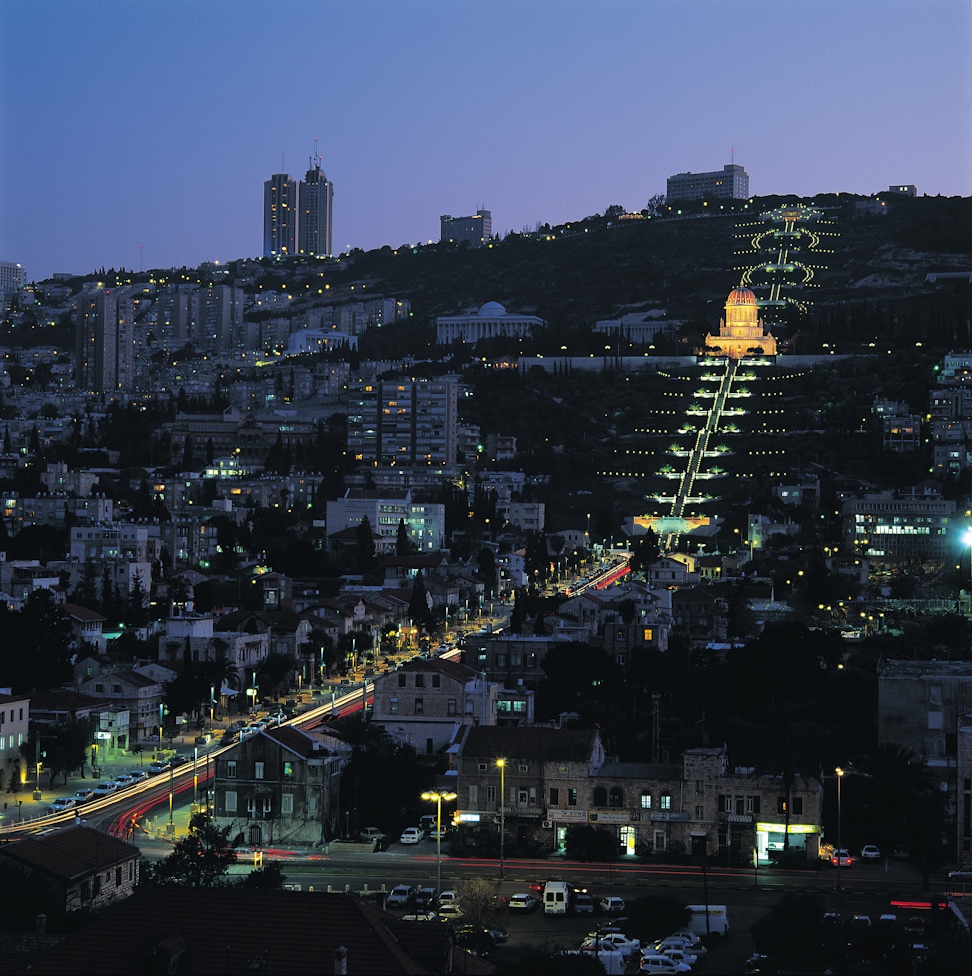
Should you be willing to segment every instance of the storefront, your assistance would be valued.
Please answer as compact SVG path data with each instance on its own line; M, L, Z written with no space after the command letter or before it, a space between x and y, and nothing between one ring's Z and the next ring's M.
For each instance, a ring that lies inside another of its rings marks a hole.
M789 824L770 822L756 822L756 849L760 863L768 862L780 856L787 845L791 852L801 851L809 859L818 857L820 826L808 824ZM788 835L788 844L784 843Z

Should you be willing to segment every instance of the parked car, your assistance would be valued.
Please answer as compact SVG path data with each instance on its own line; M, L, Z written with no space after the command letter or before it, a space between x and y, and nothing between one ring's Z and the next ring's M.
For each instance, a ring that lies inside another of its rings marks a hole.
M961 866L948 872L948 880L966 883L972 882L972 866Z
M585 939L582 948L585 944L597 941L602 943L607 942L614 948L618 949L630 956L636 953L640 953L641 947L640 940L636 939L630 938L622 933L610 933L612 934L602 935L599 940Z
M183 765L191 761L192 757L185 755L178 754L172 756L170 763L173 768Z
M443 920L454 921L465 916L459 904L450 905L440 906L437 912L438 917Z
M103 781L96 786L92 792L95 798L107 796L114 792L118 789L118 784L113 781Z
M881 856L881 853L877 845L869 844L862 847L860 853L862 858L870 860L879 860Z
M689 951L696 955L701 956L707 954L707 949L704 944L700 935L685 929L674 931L666 939L680 940L688 947Z
M835 849L831 858L831 864L836 867L849 867L853 864L853 860L847 849Z
M439 896L439 902L440 906L458 906L459 900L454 890L449 889L441 892Z
M681 950L691 954L697 957L701 957L707 953L706 947L699 942L697 945L693 945L687 937L679 936L670 936L655 942L653 948L654 952L661 954L667 954L671 951Z
M606 896L599 900L599 907L602 913L609 915L622 915L625 911L625 904L622 898L615 896Z
M444 824L441 828L433 827L427 834L428 839L434 841L447 839L449 832L449 827Z
M128 775L131 777L132 781L137 783L148 779L148 773L143 769L137 769L135 770L131 770Z
M386 836L384 832L380 828L371 826L362 829L359 833L359 838L364 841L374 842L377 841L384 840Z
M408 827L401 833L400 840L400 844L418 844L424 837L424 831L418 827Z
M441 921L435 912L428 911L426 912L409 913L402 916L402 921L409 922L434 922Z
M593 915L595 906L593 898L589 893L581 892L574 896L572 904L572 910L575 915Z
M49 806L48 811L53 814L61 813L76 806L76 801L74 797L60 797L53 800Z
M495 945L495 941L488 928L480 928L467 923L458 925L455 930L457 944L462 948L482 957L486 957Z
M415 890L414 886L403 884L394 887L388 895L386 899L386 908L403 908L408 906L414 902L415 896Z
M675 974L691 972L691 967L683 963L677 962L666 955L658 954L651 954L643 956L640 966L640 973L665 974L665 976L675 976Z
M170 765L168 761L163 759L157 759L149 764L148 769L149 774L158 774L169 769Z
M911 851L909 846L905 844L897 844L892 851L892 858L898 860L910 860L911 856Z
M74 797L76 804L81 804L92 798L93 794L91 789L83 788L75 792Z
M416 907L430 911L434 914L434 910L438 902L438 893L436 889L432 887L421 887L416 891L415 900Z
M118 788L122 788L131 785L135 782L130 774L119 774L114 778L114 782L117 784Z
M690 967L695 965L699 957L692 953L684 949L670 949L663 953L671 958L676 962L684 964Z
M508 908L510 912L532 912L537 906L537 900L531 895L523 892L514 894L509 898Z

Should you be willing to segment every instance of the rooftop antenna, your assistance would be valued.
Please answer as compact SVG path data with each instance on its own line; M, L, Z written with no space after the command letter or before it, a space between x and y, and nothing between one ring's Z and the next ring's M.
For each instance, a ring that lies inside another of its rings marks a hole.
M140 256L140 274L143 270L142 253L143 244L139 242Z
M319 138L315 135L315 149L314 154L316 167L320 169L319 143Z
M281 151L281 172L284 173L285 171L285 155L284 151Z
M734 147L731 147L731 164L734 164Z

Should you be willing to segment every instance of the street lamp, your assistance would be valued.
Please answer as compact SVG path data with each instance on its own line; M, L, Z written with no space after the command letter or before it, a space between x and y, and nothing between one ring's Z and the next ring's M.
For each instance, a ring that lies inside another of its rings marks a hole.
M835 772L837 776L837 801L838 823L838 829L837 833L838 845L836 860L837 875L836 876L836 884L837 890L841 890L840 877L841 855L843 850L842 843L841 791L841 781L845 771L840 767L836 767Z
M441 791L428 791L421 794L423 800L436 802L437 806L436 864L436 891L441 893L441 839L442 829L441 808L443 799L447 802L454 800L457 796L455 792Z
M500 808L500 880L504 880L504 851L505 829L505 768L506 762L505 758L496 759L496 766L500 768L501 786L499 810Z

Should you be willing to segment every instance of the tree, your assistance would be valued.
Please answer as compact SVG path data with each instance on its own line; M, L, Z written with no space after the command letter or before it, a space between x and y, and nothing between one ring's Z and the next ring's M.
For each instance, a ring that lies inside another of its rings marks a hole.
M236 856L229 842L230 827L217 828L208 814L196 813L190 817L189 831L186 837L177 841L171 854L159 861L151 871L151 880L160 884L176 883L192 886L217 886L221 884Z
M142 627L147 621L147 614L145 604L146 595L141 571L137 570L133 574L131 580L131 588L126 622L133 627Z
M464 915L463 921L472 924L476 929L485 928L497 909L495 889L492 884L481 878L470 878L457 881L454 886L458 900L462 907Z
M691 918L691 912L682 900L671 896L645 896L625 901L628 931L633 938L638 938L643 944L650 943L686 926Z
M396 543L396 555L400 557L408 555L412 551L413 546L409 537L404 518L401 518L398 525Z
M785 969L797 969L801 971L820 971L823 961L820 957L823 938L822 920L824 905L822 897L815 893L785 893L772 908L752 925L751 930L757 951L771 956L776 964Z
M431 610L429 593L426 588L423 574L420 569L413 581L412 591L409 603L409 618L430 633L434 629L435 623Z

